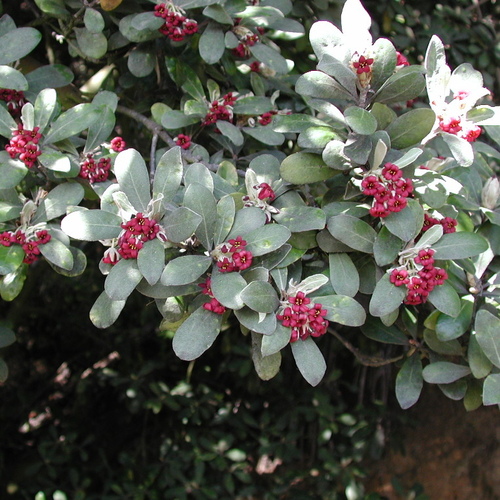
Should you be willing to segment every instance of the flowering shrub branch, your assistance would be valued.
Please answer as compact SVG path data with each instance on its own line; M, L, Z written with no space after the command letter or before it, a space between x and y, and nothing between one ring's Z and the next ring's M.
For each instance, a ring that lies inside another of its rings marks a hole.
M72 72L56 65L39 68L36 77L17 71L15 62L32 51L42 36L36 29L10 26L3 45L0 78L0 133L5 143L1 162L0 296L11 301L20 293L29 265L43 257L54 270L68 277L84 273L87 262L79 242L98 242L104 247L99 268L104 277L104 289L89 312L92 322L102 329L114 324L133 291L153 299L162 318L159 328L170 333L174 351L182 360L193 361L210 348L219 335L249 335L257 374L267 381L280 370L282 349L289 348L300 372L311 385L319 384L328 369L321 348L324 335L332 335L364 365L397 365L396 396L403 409L417 403L424 381L438 385L447 397L463 401L467 409L500 403L497 261L500 225L497 142L500 113L491 103L481 75L467 62L451 71L446 62L444 46L437 36L430 40L423 65L411 65L390 40L371 38L371 19L358 0L346 0L339 28L324 20L312 25L309 36L316 66L300 75L283 40L302 37L305 31L288 2L221 2L195 1L151 2L150 8L133 14L117 4L104 11L92 3L74 16L72 2L62 2L56 13L46 4L39 8L65 25L59 39L92 60L101 61L105 84L87 81L87 100L63 109L56 90L38 82L55 82L60 88L72 82ZM158 82L158 103L146 95L148 108L117 103L131 101L127 89L142 80ZM393 344L399 353L387 360L355 347L360 333L371 342ZM141 141L117 132L121 115L136 121ZM123 49L122 56L106 67L104 58ZM34 199L33 186L45 187ZM145 136L151 147L139 146ZM179 308L168 307L174 297Z

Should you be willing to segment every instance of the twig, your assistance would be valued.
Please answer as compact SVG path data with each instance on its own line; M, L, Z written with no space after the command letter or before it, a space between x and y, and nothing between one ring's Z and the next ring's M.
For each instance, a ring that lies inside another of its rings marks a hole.
M175 147L176 144L172 137L157 123L153 120L132 109L119 105L118 105L116 111L129 117L144 125L148 130L161 139L170 147ZM216 172L220 165L207 162L200 157L195 156L186 150L181 150L181 153L184 160L189 163L201 163L207 167L211 171ZM241 177L245 177L245 171L241 170L237 170L238 175Z
M360 363L366 366L378 367L387 365L398 361L404 358L404 354L393 358L382 358L377 356L373 356L367 355L363 353L344 338L336 331L332 329L327 330L334 335L349 351L353 353Z

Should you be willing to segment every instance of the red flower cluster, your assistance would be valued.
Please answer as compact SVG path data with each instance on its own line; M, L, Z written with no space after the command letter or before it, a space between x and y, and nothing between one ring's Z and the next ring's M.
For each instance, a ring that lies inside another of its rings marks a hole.
M361 183L363 194L375 197L374 198L370 212L373 217L386 217L392 212L399 212L407 206L407 199L413 191L413 184L411 180L403 178L403 174L401 169L392 163L386 163L380 176L371 174L366 176Z
M286 327L291 328L291 335L290 342L295 342L300 339L305 340L310 336L315 337L319 337L325 334L329 324L328 320L324 319L327 313L326 309L323 309L320 303L311 304L311 300L305 296L304 292L299 292L294 296L289 296L287 300L288 304L284 308L281 314L277 314L277 319Z
M442 225L444 234L448 233L452 233L456 231L457 220L450 217L445 217L441 219L429 216L428 214L424 214L424 224L423 222L422 232L425 232L433 226L438 224Z
M463 119L460 117L440 117L439 126L443 131L457 136L469 142L474 142L478 138L482 131L481 127L468 120ZM459 96L457 99L461 99Z
M410 64L407 59L403 54L398 51L396 53L397 57L397 59L396 66L398 67L409 66Z
M262 183L254 187L259 190L257 196L259 200L265 200L271 202L276 198L274 191L271 186L267 183Z
M237 97L231 92L229 92L220 99L213 101L210 106L209 110L202 123L204 126L212 124L219 120L224 121L232 122L233 118L233 106L237 99Z
M18 157L28 168L32 168L37 160L38 156L40 156L41 152L38 145L41 135L39 132L39 127L36 127L32 130L27 130L19 123L18 129L13 131L13 136L8 144L5 148L12 159Z
M251 266L253 256L251 252L245 249L247 243L240 235L235 239L231 239L220 248L220 254L217 260L217 266L220 272L229 272L245 270Z
M14 232L8 231L0 233L0 244L6 247L9 247L14 244L20 245L25 253L23 263L30 264L36 261L41 253L39 247L39 246L47 243L51 240L51 236L47 230L40 230L36 232L34 237L27 237L25 232L19 229Z
M118 136L111 140L110 145L111 149L115 152L120 152L126 149L126 143L122 137Z
M176 145L181 147L182 149L187 150L191 145L191 137L187 135L183 134L178 134L178 136L174 138Z
M88 154L86 160L80 164L80 168L79 177L86 179L88 179L90 183L97 183L107 181L111 167L111 159L106 157L101 158L96 162L92 154Z
M420 250L417 256L407 262L406 266L394 269L390 276L390 281L396 286L406 286L407 290L407 294L404 303L410 305L418 305L426 302L429 293L437 286L442 285L448 277L447 272L443 269L434 266L434 250L430 248Z
M258 117L258 121L260 125L264 126L269 124L272 122L273 116L277 114L277 111L273 110L271 110L271 111L263 113L262 115Z
M364 73L369 73L372 71L371 66L374 62L374 58L366 58L365 56L361 55L358 60L358 61L353 62L352 64L355 69L357 74L360 75Z
M253 46L259 42L259 36L255 34L248 34L240 38L238 46L232 50L233 56L244 59L250 57L251 53L249 47Z
M163 18L165 21L162 27L159 28L159 32L167 36L173 41L183 41L186 36L194 34L198 31L198 24L195 20L186 18L183 14L182 10L175 6L170 2L155 5L154 12L154 16Z
M224 306L213 296L211 288L211 280L208 276L204 283L200 283L198 286L202 288L202 293L210 297L210 301L204 304L203 305L203 309L222 315L226 310L225 306Z
M24 105L26 103L24 93L20 91L10 89L0 88L0 100L6 101L8 110L14 117L19 117L21 113L21 109Z
M105 252L102 262L114 265L117 263L120 257L124 259L136 259L139 251L143 246L145 241L153 240L157 235L160 230L160 226L156 221L145 216L139 212L127 222L120 225L124 231L118 239L118 249L112 248Z

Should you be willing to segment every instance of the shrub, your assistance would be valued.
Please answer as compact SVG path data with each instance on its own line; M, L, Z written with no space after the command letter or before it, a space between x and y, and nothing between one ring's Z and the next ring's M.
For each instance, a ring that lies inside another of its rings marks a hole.
M172 338L173 350L181 360L192 361L204 354L220 336L243 334L248 338L257 375L268 381L280 371L282 350L289 348L299 371L311 385L318 385L327 371L321 337L332 334L362 362L370 365L397 364L396 395L403 409L417 402L424 381L438 385L447 397L463 401L467 409L500 403L497 291L498 180L496 176L499 115L480 74L466 61L452 71L446 62L444 45L436 35L429 40L423 65L412 65L388 38L372 39L369 16L358 0L348 0L343 7L340 29L326 20L312 24L309 34L315 68L304 68L303 53L291 43L305 35L300 8L287 1L267 0L262 2L185 0L175 3L103 1L84 5L71 1L48 2L36 1L44 34L66 44L69 56L96 72L82 84L78 104L67 100L73 73L65 66L53 63L22 73L16 62L34 51L43 37L35 27L17 27L9 15L2 17L0 135L5 138L1 177L0 294L8 302L18 296L31 266L42 258L58 273L70 277L85 273L87 242L95 242L103 253L98 267L105 277L104 289L91 308L90 319L99 329L112 326L135 290L154 301L162 317L159 330ZM397 355L387 359L370 355L377 343L397 345ZM3 328L1 346L14 341L13 331Z

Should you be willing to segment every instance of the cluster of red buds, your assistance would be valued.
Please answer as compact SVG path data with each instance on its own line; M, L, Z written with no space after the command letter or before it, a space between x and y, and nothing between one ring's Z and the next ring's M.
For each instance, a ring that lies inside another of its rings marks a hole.
M276 110L272 110L264 113L258 117L258 123L263 126L265 126L271 123L274 115L278 113Z
M111 159L106 157L100 158L97 162L91 153L89 153L84 161L80 164L80 168L79 177L86 179L91 183L98 183L106 181L108 179L111 166Z
M216 123L218 120L232 122L234 114L233 113L233 106L237 99L236 95L231 92L229 92L220 99L212 101L210 105L209 110L204 119L202 123L204 126Z
M329 323L325 318L327 311L320 303L311 304L311 299L307 298L303 291L299 291L294 295L288 296L281 313L277 315L277 319L281 322L283 326L291 328L291 335L290 342L295 342L300 339L305 341L309 336L316 337L320 337L326 333Z
M40 156L41 152L38 145L41 135L39 132L39 127L36 127L32 130L24 129L23 125L19 124L17 129L12 132L13 136L8 144L5 148L12 159L18 157L28 168L32 168L37 160L38 156Z
M436 225L441 225L443 228L443 234L456 232L457 220L450 217L446 217L439 219L435 217L432 217L427 214L424 214L424 221L422 229L422 233L428 230L432 227Z
M413 185L412 180L403 178L402 170L397 166L391 163L386 163L380 175L369 174L365 176L361 184L363 194L375 197L369 212L374 217L386 217L392 212L399 212L407 206L407 198L413 193Z
M442 115L438 115L439 125L440 129L445 132L459 137L469 142L475 142L482 132L482 128L466 118L466 112L470 107L471 94L467 91L460 91L453 95L452 101L447 104L447 108Z
M109 248L105 253L103 258L103 262L112 265L116 264L120 258L127 259L136 259L139 251L143 246L144 242L155 239L160 231L160 226L155 220L148 217L139 212L128 221L121 224L122 229L124 230L118 239L117 248L113 247Z
M258 35L250 32L239 38L239 44L232 50L233 56L243 59L250 57L251 53L249 48L255 45L260 40Z
M118 136L111 140L110 145L111 150L115 152L120 152L126 149L126 143L122 137Z
M202 294L206 295L210 297L210 301L204 304L203 305L203 309L222 315L226 310L225 306L222 305L213 295L211 288L211 280L208 276L204 283L200 283L198 286L202 288Z
M7 108L10 113L13 117L19 117L21 113L21 109L26 102L24 94L22 91L19 91L10 89L0 88L0 100L7 102Z
M175 142L175 144L185 150L189 149L191 145L191 136L180 133L173 139Z
M447 272L443 269L434 266L434 255L435 251L431 248L419 250L417 255L410 256L407 258L403 259L403 265L392 270L390 277L390 281L396 286L406 286L407 294L404 303L410 305L418 305L426 302L429 294L436 286L442 285L448 277Z
M15 232L7 231L0 233L0 244L6 247L9 247L14 244L20 245L25 253L25 256L23 262L27 264L31 264L37 260L41 253L39 246L47 243L51 240L51 236L46 229L37 231L32 235L28 235L21 229L17 229Z
M245 270L251 266L253 256L251 252L245 249L247 242L240 236L234 239L231 239L227 242L220 245L212 251L212 255L216 260L216 264L220 272L229 272Z
M154 16L163 18L165 22L162 27L159 28L159 32L176 42L183 41L187 35L192 35L198 31L198 24L195 20L186 18L185 13L182 9L170 2L155 5L154 12Z
M469 142L475 142L480 135L482 131L481 127L468 120L464 119L459 116L455 116L451 117L441 117L439 120L439 126L443 131L459 137Z

